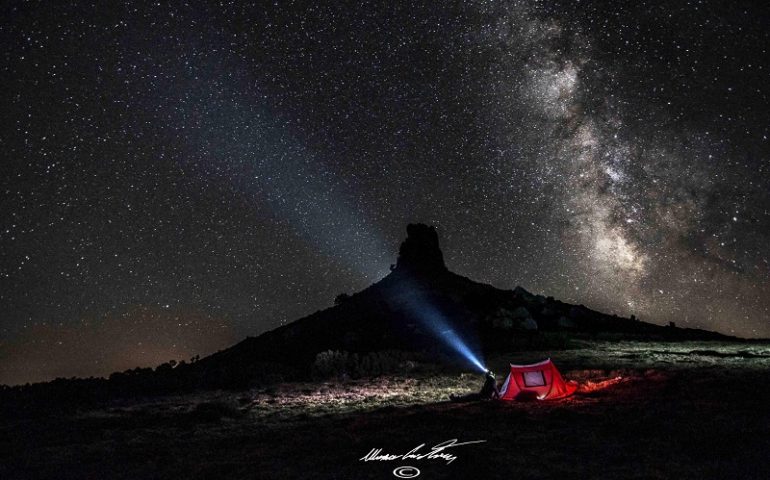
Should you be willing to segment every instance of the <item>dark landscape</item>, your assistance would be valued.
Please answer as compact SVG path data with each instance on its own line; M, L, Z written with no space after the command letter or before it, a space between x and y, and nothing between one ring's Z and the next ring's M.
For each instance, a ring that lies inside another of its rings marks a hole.
M658 326L636 320L610 316L517 289L505 292L456 275L445 269L434 228L412 224L391 275L364 291L339 299L337 305L197 361L115 373L107 379L61 379L49 383L3 389L2 478L391 478L391 470L409 461L360 461L373 448L402 454L423 443L426 448L447 440L486 440L480 444L456 447L456 461L419 460L423 478L501 478L506 470L518 478L763 478L770 473L765 459L770 443L769 387L770 343L737 339L705 331ZM465 338L476 338L490 369L502 374L510 363L531 363L551 356L566 378L580 383L578 393L566 399L540 402L448 402L449 395L477 390L482 376L429 333L413 304L434 304Z
M5 0L0 6L0 480L167 480L554 479L767 480L770 471L770 2L753 0L507 0L322 2Z

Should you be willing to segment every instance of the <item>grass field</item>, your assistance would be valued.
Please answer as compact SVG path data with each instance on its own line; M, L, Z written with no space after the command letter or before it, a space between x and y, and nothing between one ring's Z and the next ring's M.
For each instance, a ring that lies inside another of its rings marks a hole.
M223 391L116 402L99 409L78 411L63 417L3 419L0 446L0 478L322 478L394 478L393 469L406 464L421 469L420 478L750 478L770 478L766 457L770 447L770 344L608 342L578 344L578 348L554 352L526 352L490 358L487 364L502 377L508 362L527 363L551 356L566 378L580 381L584 392L563 401L520 403L496 402L448 403L449 393L464 394L478 389L482 380L478 373L437 371L363 379L277 384L235 392ZM454 437L461 441L482 440L487 442L454 448L456 459L450 463L435 459L365 462L358 460L374 447L397 455L425 443L423 450Z

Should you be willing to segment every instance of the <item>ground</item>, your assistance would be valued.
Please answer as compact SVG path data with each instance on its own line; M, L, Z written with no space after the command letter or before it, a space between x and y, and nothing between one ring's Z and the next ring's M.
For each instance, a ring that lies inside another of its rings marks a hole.
M551 356L566 378L581 381L582 393L563 401L516 403L502 402L448 403L448 394L478 390L483 378L477 373L426 372L368 379L280 384L238 392L221 391L114 403L106 407L53 418L3 418L0 439L0 478L88 478L133 479L156 478L291 479L389 479L398 466L415 466L421 471L419 479L511 478L740 479L770 478L767 454L770 449L770 344L605 342L581 344L581 348L554 352L528 352L489 358L490 367L502 375L508 362L525 363ZM423 454L436 444L455 438L461 441L486 440L446 450L457 458L450 463L437 458L363 462L359 460L375 447L385 453L402 454L424 443Z

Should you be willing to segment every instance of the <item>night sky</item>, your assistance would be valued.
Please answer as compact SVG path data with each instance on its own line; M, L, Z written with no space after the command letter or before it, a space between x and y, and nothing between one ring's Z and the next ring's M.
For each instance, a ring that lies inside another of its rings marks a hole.
M751 337L770 336L770 28L770 8L762 2L567 2L392 2L311 6L293 2L130 3L108 2L3 2L0 29L0 349L0 384L92 375L206 354L331 305L337 293L358 291L387 274L410 221L436 225L450 270L505 289L518 286L611 313Z

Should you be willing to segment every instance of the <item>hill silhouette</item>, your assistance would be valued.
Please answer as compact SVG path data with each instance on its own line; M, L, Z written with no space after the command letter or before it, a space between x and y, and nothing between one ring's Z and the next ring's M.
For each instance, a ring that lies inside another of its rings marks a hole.
M520 287L508 291L477 282L449 271L444 262L436 228L422 224L409 224L395 265L386 277L354 295L339 295L335 305L255 337L250 337L231 347L194 362L173 362L154 368L139 368L113 374L109 379L58 379L52 382L21 387L4 387L3 397L15 404L32 399L32 404L52 396L78 401L124 396L168 393L215 388L239 388L270 380L307 377L319 353L333 351L360 355L385 351L418 352L438 361L462 362L440 338L449 330L479 353L506 352L530 348L559 348L569 338L609 336L642 340L726 340L732 338L714 332L657 325L598 312L581 305L574 305L531 293Z
M271 368L288 367L305 371L319 353L330 350L363 354L374 351L393 350L427 352L444 359L456 357L440 339L431 322L440 315L443 328L455 330L458 336L482 353L513 350L550 344L543 339L605 335L646 340L724 340L730 337L710 331L663 326L594 311L582 305L574 305L531 293L521 287L505 290L471 280L448 270L444 262L436 228L422 224L410 224L407 228L407 237L401 245L397 262L388 276L356 294L339 296L336 305L256 337L250 337L232 347L207 357L194 365L202 377L231 378L236 367L238 377L249 377L248 367L256 378Z

